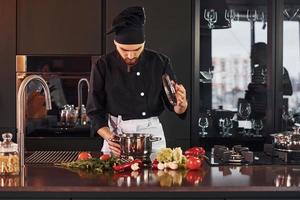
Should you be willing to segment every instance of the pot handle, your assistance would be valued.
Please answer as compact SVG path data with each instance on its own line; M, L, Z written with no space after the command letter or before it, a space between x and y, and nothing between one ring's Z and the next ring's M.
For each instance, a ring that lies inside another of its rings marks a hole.
M116 143L120 143L121 141L121 137L117 136L119 135L114 134L113 137L108 139L108 140Z
M150 137L149 140L150 142L154 142L159 141L163 138L160 137Z

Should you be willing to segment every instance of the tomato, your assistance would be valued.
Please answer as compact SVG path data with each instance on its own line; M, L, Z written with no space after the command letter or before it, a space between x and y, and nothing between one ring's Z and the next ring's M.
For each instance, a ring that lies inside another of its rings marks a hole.
M81 152L80 154L79 152L78 159L79 160L87 160L92 158L91 154L87 152Z
M201 171L189 170L186 175L185 177L187 181L188 182L194 185L196 185L203 181L202 173L199 172Z
M100 156L100 160L107 161L110 157L110 155L108 154L104 154Z
M191 156L191 157L188 158L186 163L186 167L191 170L196 170L200 169L201 165L202 167L202 162L199 158Z

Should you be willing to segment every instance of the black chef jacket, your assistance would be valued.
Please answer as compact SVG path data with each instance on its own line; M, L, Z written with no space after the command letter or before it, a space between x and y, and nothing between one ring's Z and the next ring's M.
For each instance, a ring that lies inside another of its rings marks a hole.
M171 66L170 59L166 56L151 50L144 49L140 56L137 64L131 67L130 73L128 72L127 65L116 50L106 55L102 56L92 68L90 80L90 90L88 96L87 109L87 113L92 123L94 131L96 131L105 126L108 126L107 117L108 113L115 116L121 115L123 120L147 118L160 115L164 109L164 104L169 110L174 111L173 107L169 102L163 89L162 76L166 72L172 80L177 80ZM180 118L184 117L184 113L180 115Z

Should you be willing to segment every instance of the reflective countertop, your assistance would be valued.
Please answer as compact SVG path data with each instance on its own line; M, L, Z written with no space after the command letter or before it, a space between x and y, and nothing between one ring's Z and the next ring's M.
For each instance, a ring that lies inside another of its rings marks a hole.
M177 170L159 171L146 168L138 171L127 171L119 173L109 172L102 174L93 174L85 171L75 170L51 166L28 166L25 168L24 185L21 185L21 176L0 176L0 191L55 191L66 192L71 191L94 192L112 192L143 191L154 192L173 191L196 192L233 192L237 191L240 192L289 191L300 191L300 165L277 165L241 166L228 166L212 167L205 164L202 169L197 171Z

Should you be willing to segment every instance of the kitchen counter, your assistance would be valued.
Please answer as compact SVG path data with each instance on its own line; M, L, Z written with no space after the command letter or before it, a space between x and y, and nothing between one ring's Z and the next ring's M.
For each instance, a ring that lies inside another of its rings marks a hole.
M289 165L275 166L271 165L249 166L231 166L211 167L205 164L202 170L198 171L153 171L150 169L144 169L136 172L108 173L96 175L83 171L73 170L51 166L29 166L25 167L24 186L20 184L21 176L12 177L4 176L0 177L0 198L58 198L68 199L85 198L106 198L122 199L126 196L128 198L141 198L146 195L150 198L175 198L179 199L196 198L204 199L207 198L224 199L237 198L241 199L246 198L259 198L270 199L275 197L283 199L290 198L295 198L300 196L300 165Z

